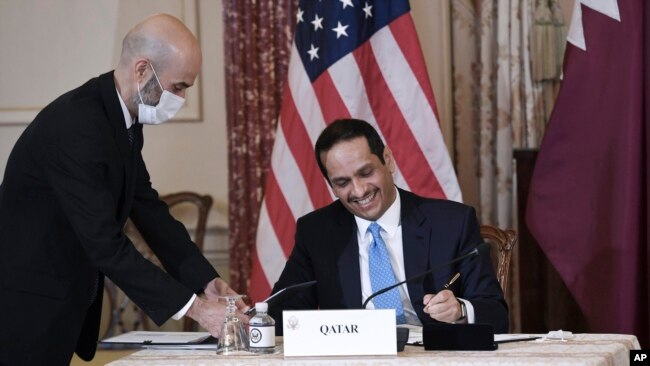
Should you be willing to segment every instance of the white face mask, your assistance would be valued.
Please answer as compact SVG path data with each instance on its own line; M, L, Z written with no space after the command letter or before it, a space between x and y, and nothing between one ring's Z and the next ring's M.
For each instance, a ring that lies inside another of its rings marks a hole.
M185 99L169 92L163 88L152 65L150 63L154 76L160 87L163 91L161 96L157 105L153 106L144 103L140 89L140 83L137 84L139 97L141 102L138 107L138 122L145 124L156 125L161 124L174 117L184 104Z

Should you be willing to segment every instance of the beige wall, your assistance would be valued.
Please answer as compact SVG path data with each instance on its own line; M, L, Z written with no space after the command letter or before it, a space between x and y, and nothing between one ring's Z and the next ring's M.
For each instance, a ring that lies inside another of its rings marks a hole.
M0 172L2 176L11 149L20 134L39 109L60 94L115 66L119 53L121 39L130 26L148 14L161 11L171 12L188 20L199 36L203 51L203 64L199 85L188 98L194 110L183 113L196 121L171 122L160 126L145 126L145 141L144 156L155 187L162 194L183 190L191 190L212 195L215 202L210 218L210 231L206 240L208 255L223 275L227 275L227 204L228 200L227 155L221 1L209 0L94 0L90 2L83 0L2 0L0 6L0 84L4 86L0 91ZM413 15L428 65L444 133L450 132L450 55L442 50L449 48L448 1L412 0Z
M0 92L0 174L4 175L4 170L10 151L20 134L39 109L60 94L99 74L114 68L119 56L121 39L128 29L140 19L154 12L169 12L185 19L199 37L203 51L203 65L198 86L188 98L189 110L182 111L190 121L172 122L159 126L146 126L144 155L155 188L162 194L183 190L190 190L212 195L215 203L210 216L209 232L205 243L207 255L220 272L227 277L227 233L223 231L227 224L227 160L221 2L212 0L94 0L90 2L83 0L2 0L0 4L0 78L0 85L4 86Z

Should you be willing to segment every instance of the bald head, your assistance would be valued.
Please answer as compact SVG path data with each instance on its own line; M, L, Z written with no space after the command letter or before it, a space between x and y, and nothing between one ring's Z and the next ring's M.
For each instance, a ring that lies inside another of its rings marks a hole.
M153 63L161 68L165 68L168 63L178 57L183 58L197 58L200 62L201 54L198 41L188 28L178 19L167 14L156 14L145 19L128 32L123 41L120 62L120 66L130 64L134 59L141 58L147 58Z
M133 116L137 115L137 105L141 99L137 92L137 86L143 86L148 81L152 79L154 69L163 88L182 97L185 97L185 89L192 86L200 69L201 61L201 52L198 41L192 33L179 19L167 14L155 14L145 19L128 32L123 41L121 57L114 75L117 87ZM153 98L156 101L162 91L158 88L156 80L154 91L156 92Z

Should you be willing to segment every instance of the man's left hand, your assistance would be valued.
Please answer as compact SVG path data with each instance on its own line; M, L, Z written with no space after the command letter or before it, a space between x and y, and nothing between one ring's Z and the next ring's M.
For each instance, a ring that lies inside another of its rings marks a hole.
M218 277L213 280L209 282L205 288L204 293L208 299L213 300L219 300L219 297L222 296L239 295L235 291L231 289L227 283ZM236 303L237 308L242 312L244 312L249 309L249 308L242 299L238 299Z
M432 294L426 294L423 299L424 307L424 312L429 314L434 319L441 322L451 323L456 321L462 316L461 307L459 301L450 290L444 290L434 295Z

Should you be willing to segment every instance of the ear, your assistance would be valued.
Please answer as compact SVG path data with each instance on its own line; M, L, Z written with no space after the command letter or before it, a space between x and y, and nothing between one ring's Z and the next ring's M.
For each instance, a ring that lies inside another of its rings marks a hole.
M134 76L137 81L141 83L142 83L145 77L145 75L149 69L149 61L144 58L140 58L135 61L134 66Z
M395 163L393 157L392 152L388 146L385 146L384 149L383 156L385 164L391 173L394 173L395 169Z

